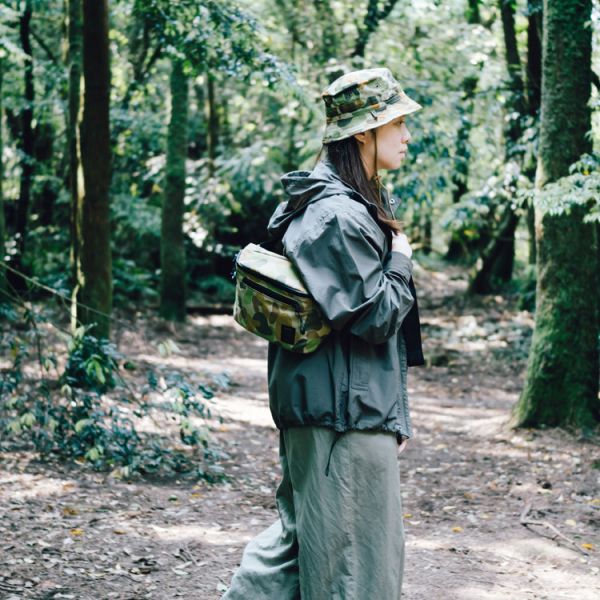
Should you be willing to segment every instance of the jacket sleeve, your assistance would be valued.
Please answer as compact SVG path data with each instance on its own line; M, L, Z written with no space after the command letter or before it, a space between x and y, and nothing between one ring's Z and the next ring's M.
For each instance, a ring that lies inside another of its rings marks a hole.
M310 292L335 330L350 327L351 333L372 344L383 343L397 332L414 301L408 285L412 271L412 264L408 256L392 251L384 261L380 258L377 236L357 213L342 212L328 213L312 231L298 239L298 243L290 248L286 247L286 254L298 270Z

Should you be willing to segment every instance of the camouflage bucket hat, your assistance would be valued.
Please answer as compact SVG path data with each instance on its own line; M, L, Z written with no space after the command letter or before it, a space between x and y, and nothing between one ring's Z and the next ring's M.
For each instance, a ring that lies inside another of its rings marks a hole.
M398 117L410 114L422 108L422 106L407 96L388 68L374 68L355 71L343 75L328 86L322 94L326 111L326 127L322 143L327 143L344 139L358 133L381 126Z

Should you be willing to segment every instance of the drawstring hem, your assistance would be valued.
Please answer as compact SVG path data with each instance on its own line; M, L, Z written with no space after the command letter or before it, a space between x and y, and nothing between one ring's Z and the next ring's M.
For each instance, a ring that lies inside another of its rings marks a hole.
M340 438L343 434L343 432L336 431L335 434L335 438L330 448L328 459L325 471L325 474L328 478L329 474L330 464L333 450L336 444L339 440Z

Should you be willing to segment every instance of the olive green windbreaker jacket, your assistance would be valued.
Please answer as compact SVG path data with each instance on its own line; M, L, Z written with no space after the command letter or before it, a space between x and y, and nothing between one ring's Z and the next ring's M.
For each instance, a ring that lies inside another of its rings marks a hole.
M305 355L289 352L274 344L269 344L268 375L270 406L275 425L280 429L308 425L326 426L340 432L351 430L377 430L393 432L397 435L412 436L407 393L407 361L405 341L400 326L415 302L409 288L412 261L402 253L390 252L388 237L377 222L376 207L348 186L338 177L330 163L321 160L312 171L295 171L282 176L282 182L290 200L279 205L269 221L268 231L273 238L282 238L284 253L294 264L309 290L331 323L333 332L315 352ZM306 197L309 205L297 209L298 202Z

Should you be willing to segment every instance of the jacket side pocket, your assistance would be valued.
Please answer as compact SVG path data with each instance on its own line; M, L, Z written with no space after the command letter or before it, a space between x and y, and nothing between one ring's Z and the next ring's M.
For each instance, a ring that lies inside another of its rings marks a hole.
M367 389L369 384L369 378L368 343L353 335L349 335L350 343L349 361L350 367L350 389L358 388L363 389Z

